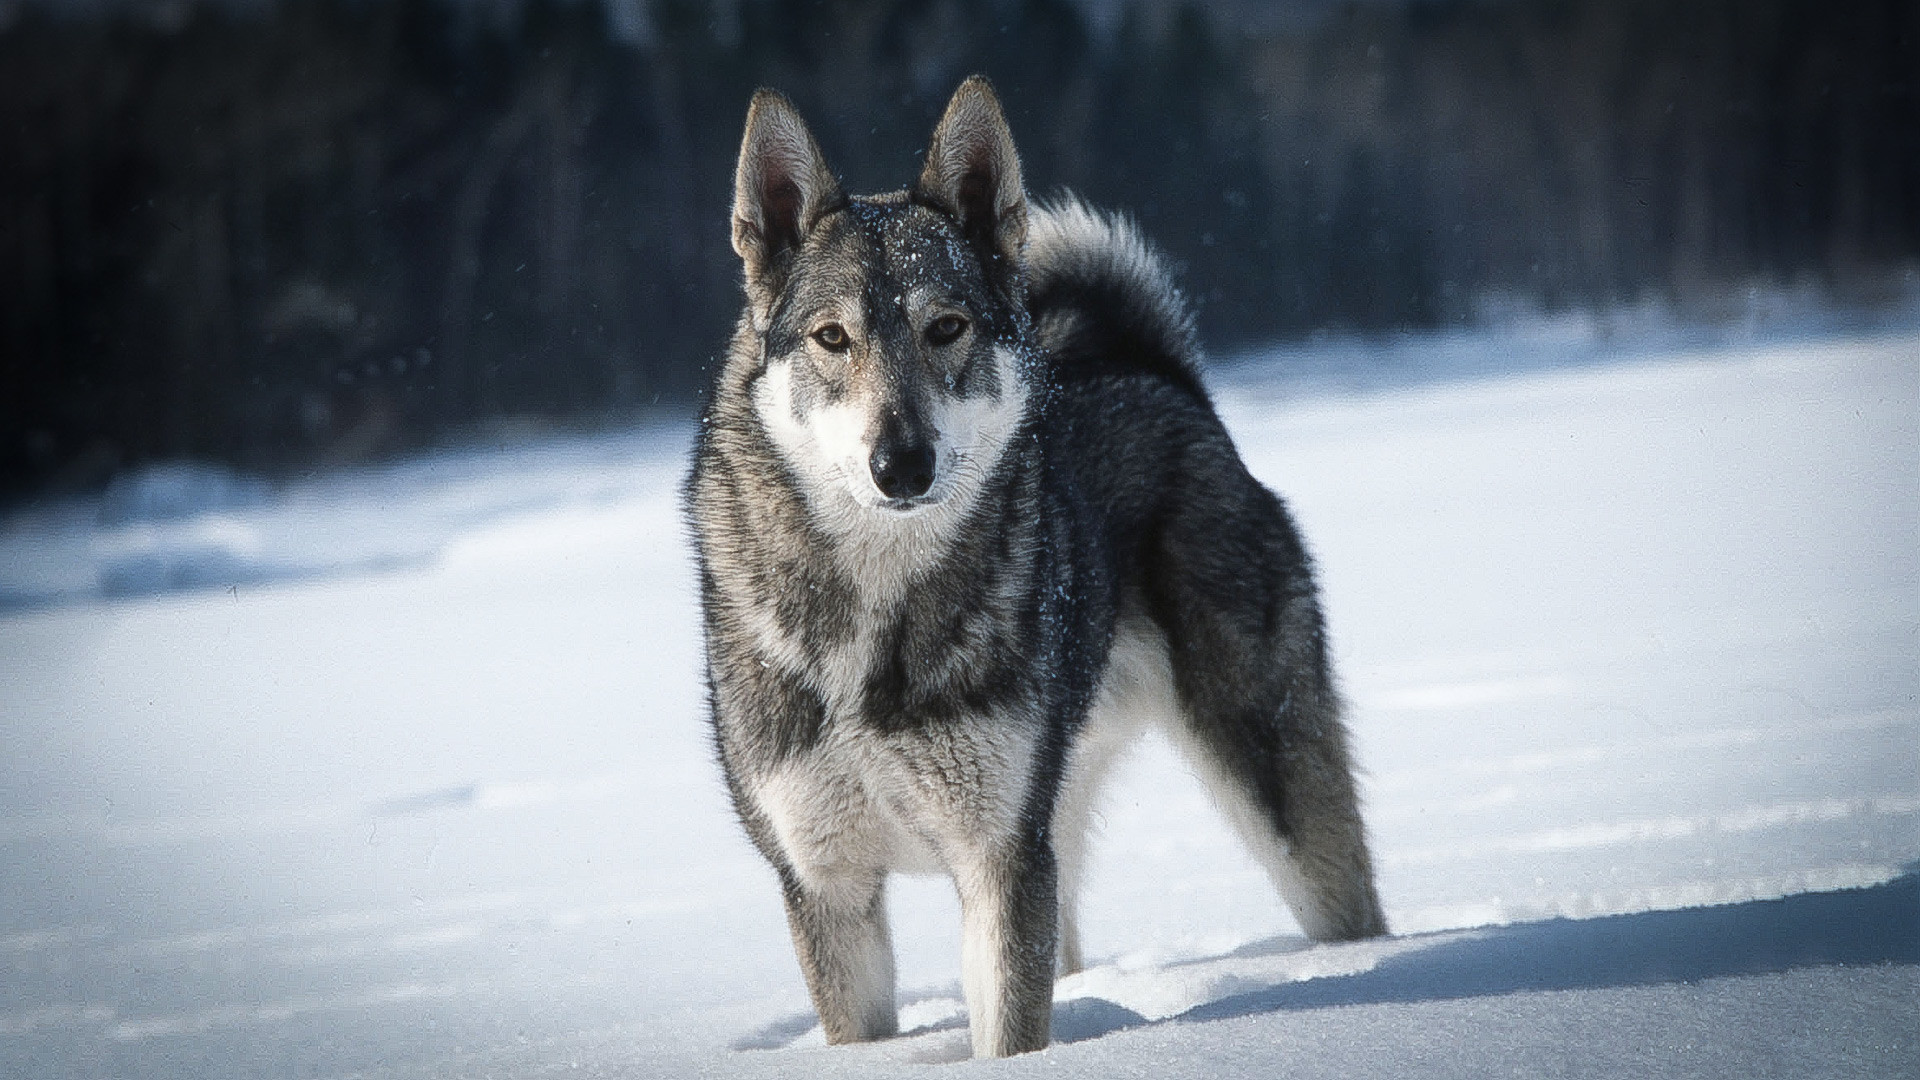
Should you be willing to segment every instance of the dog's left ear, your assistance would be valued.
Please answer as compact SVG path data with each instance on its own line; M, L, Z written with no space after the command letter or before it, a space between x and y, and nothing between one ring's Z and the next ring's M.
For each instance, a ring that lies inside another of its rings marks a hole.
M1018 263L1027 237L1027 203L1017 154L998 99L987 79L977 74L966 79L955 92L933 134L917 189L919 196L953 214L976 249Z

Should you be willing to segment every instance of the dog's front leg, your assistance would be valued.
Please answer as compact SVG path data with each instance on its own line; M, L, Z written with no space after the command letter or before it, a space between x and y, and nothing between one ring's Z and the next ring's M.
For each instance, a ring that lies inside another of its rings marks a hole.
M956 871L963 921L962 981L969 1014L972 1049L976 1057L1004 1056L1046 1048L1049 1041L1058 913L1056 868L1052 849L1044 838L1031 837L1011 851L985 852Z
M834 1044L890 1037L898 1032L898 1019L895 1003L895 969L886 914L883 874L839 876L808 883L789 873L782 882L788 920L799 961L828 1042Z

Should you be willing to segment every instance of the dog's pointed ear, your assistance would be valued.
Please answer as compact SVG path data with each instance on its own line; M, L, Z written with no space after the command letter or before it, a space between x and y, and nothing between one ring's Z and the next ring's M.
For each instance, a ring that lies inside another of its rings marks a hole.
M789 101L778 92L764 88L756 92L750 105L736 171L731 244L744 263L749 298L764 312L778 292L788 253L798 247L822 215L843 202L840 190L807 125Z
M955 92L933 134L917 186L918 195L954 215L969 238L981 251L996 253L1017 262L1025 245L1028 221L1027 204L1017 153L997 96L986 78L976 75L965 80Z

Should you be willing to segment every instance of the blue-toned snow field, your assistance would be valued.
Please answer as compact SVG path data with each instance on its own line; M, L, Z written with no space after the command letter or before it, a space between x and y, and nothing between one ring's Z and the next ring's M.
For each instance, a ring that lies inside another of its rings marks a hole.
M962 1066L983 1075L1137 1077L1493 1076L1912 1077L1920 1065L1920 331L1673 344L1558 366L1491 361L1427 383L1300 380L1252 357L1215 372L1215 397L1253 472L1289 500L1320 567L1392 939L1310 946L1167 742L1149 736L1108 789L1082 910L1091 969L1057 983L1054 1046L1038 1055ZM966 1055L957 903L944 879L895 878L890 892L904 1036L867 1047L824 1047L790 947L776 881L734 822L707 739L696 597L677 493L693 422L667 418L629 433L483 446L274 484L195 464L149 469L94 497L16 507L0 530L0 1074L25 1078L886 1076L936 1072ZM1487 337L1484 350L1524 350L1525 339ZM1311 368L1311 345L1280 358Z

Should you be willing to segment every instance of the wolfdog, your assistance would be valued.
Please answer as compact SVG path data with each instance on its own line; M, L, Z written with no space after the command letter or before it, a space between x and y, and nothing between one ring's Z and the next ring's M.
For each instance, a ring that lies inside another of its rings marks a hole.
M963 919L962 981L974 1054L999 1057L1048 1045L1054 973L1082 966L1072 903L1098 784L1132 736L1153 721L1183 750L1312 939L1336 941L1384 933L1309 557L1281 501L1247 473L1201 382L1193 322L1165 267L1128 223L1065 196L1049 205L1029 202L1009 128L991 86L975 76L950 99L911 190L847 197L794 106L769 89L752 99L736 173L731 242L744 264L745 305L705 410L684 494L697 550L715 747L740 821L778 876L800 966L830 1043L895 1035L894 964L883 890L889 872L947 872L955 881Z

